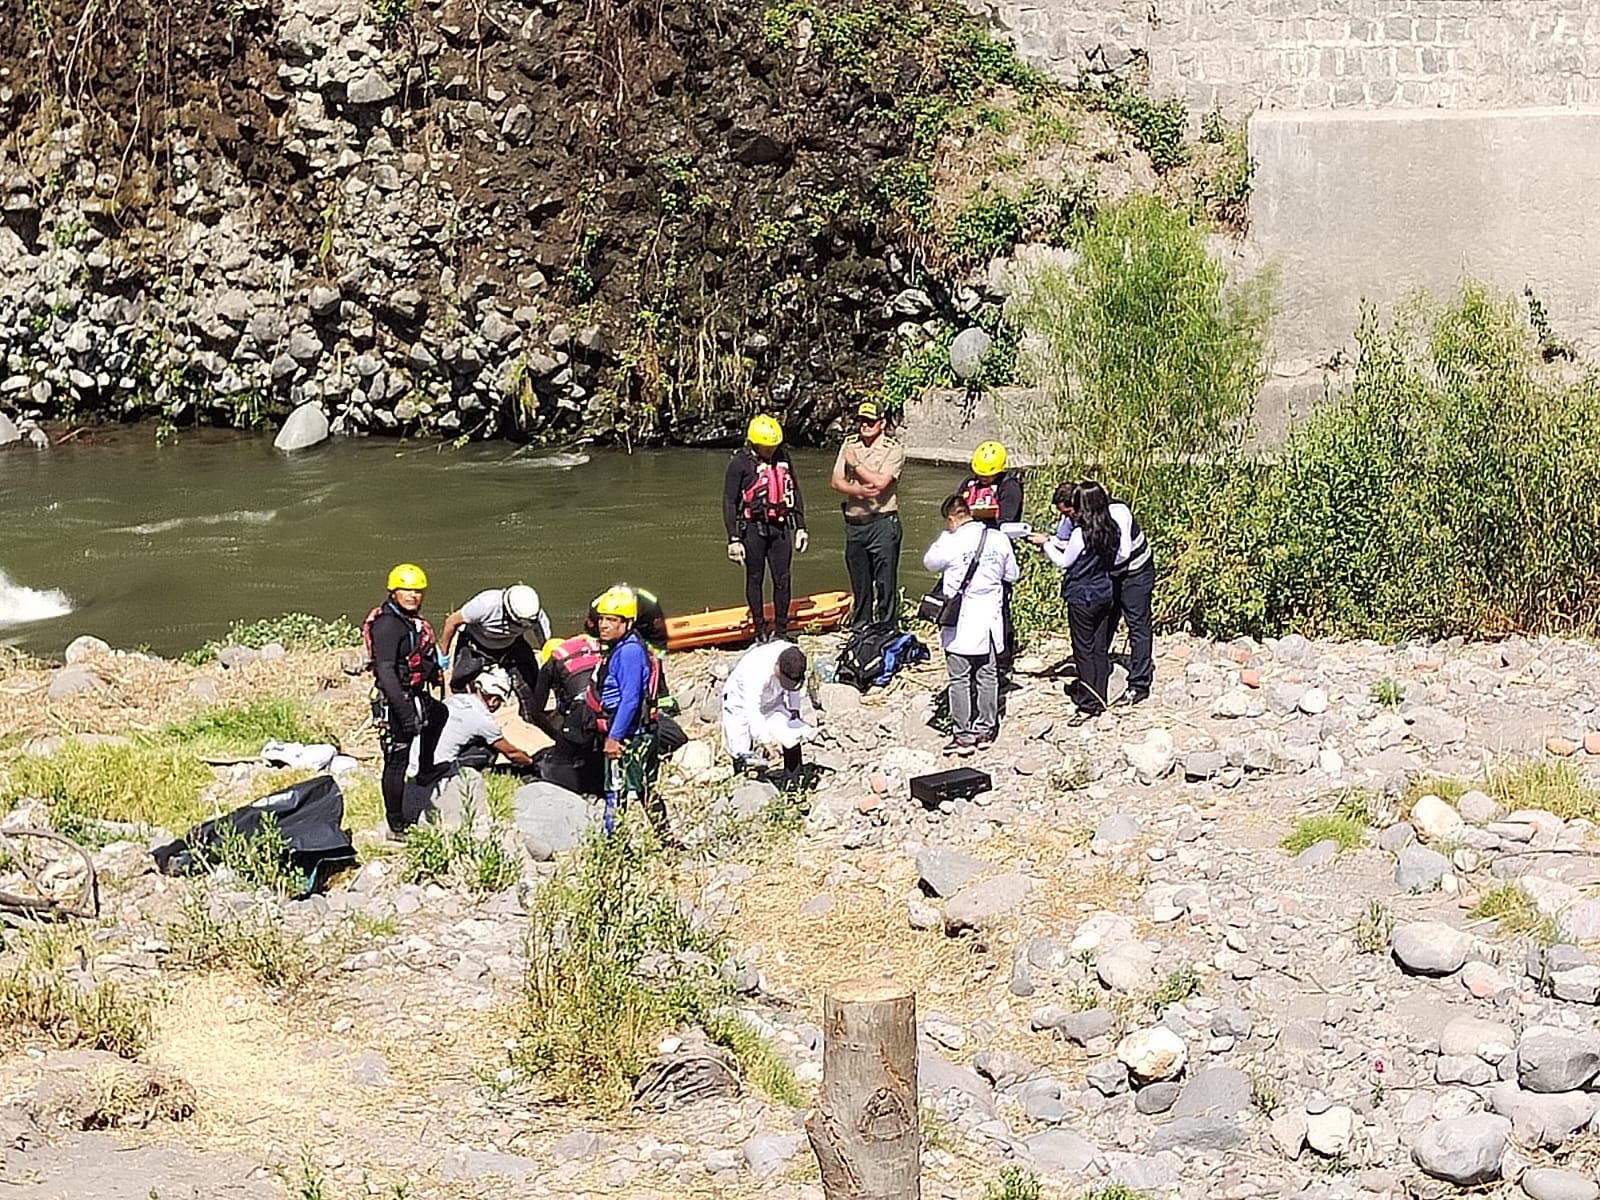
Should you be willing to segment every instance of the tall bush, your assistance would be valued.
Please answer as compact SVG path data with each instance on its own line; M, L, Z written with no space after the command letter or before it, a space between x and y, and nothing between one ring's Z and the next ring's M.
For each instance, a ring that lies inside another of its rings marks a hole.
M1515 302L1468 283L1448 306L1417 297L1385 324L1366 314L1359 332L1360 355L1351 387L1329 398L1292 432L1276 465L1235 475L1212 490L1205 521L1174 554L1165 588L1168 617L1215 635L1302 633L1357 637L1494 636L1514 631L1594 632L1600 624L1600 438L1600 377L1564 379L1543 364L1535 332Z
M1022 369L1049 395L1050 403L1031 432L1072 473L1091 470L1132 502L1141 500L1160 463L1216 459L1234 453L1244 437L1264 373L1265 345L1271 310L1271 278L1265 275L1231 283L1223 266L1208 254L1203 233L1190 217L1153 196L1139 196L1101 210L1073 231L1074 265L1041 269L1017 298L1008 316L1024 329Z

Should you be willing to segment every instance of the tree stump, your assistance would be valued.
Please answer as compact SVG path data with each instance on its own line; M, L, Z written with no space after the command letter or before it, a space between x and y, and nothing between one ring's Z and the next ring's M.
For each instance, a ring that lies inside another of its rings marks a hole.
M920 1200L920 1133L917 1085L917 1050L914 993L891 980L879 977L858 979L839 984L824 998L824 1077L818 1100L806 1123L807 1136L818 1161L825 1200Z

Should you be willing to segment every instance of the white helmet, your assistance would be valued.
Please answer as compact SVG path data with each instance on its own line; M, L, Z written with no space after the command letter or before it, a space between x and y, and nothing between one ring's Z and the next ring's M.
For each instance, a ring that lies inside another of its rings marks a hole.
M541 611L540 597L533 588L519 583L505 590L504 597L504 604L507 615L520 624L530 625L537 621Z
M496 697L503 701L509 699L513 691L511 679L502 667L494 666L486 669L478 676L474 686L481 695Z

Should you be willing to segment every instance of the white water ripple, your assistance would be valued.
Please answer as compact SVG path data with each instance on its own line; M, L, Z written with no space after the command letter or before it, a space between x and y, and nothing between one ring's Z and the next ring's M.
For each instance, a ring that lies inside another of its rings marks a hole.
M213 526L227 524L264 525L276 519L278 512L274 510L236 510L219 514L175 518L119 528L115 532L149 535L164 533L192 525Z
M46 620L64 616L74 610L68 597L58 589L34 589L14 583L4 572L0 572L0 627Z

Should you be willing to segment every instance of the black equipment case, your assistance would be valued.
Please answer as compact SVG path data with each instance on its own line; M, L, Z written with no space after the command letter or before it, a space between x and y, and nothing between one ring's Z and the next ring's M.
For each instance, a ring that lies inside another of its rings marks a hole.
M960 768L946 771L915 777L910 780L910 792L912 797L928 809L935 809L942 802L969 798L992 789L991 776L986 772L970 768Z

